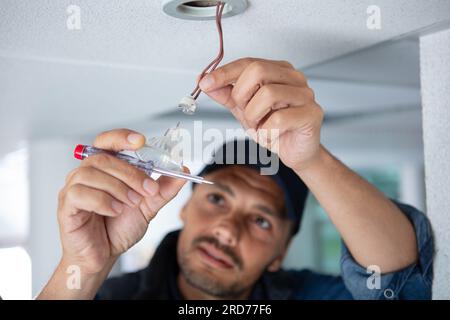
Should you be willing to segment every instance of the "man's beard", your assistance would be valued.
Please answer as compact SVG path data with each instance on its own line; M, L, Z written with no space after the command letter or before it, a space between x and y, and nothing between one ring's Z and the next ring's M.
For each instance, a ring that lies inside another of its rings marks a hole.
M214 278L214 276L199 272L190 267L190 252L182 252L179 257L179 264L182 275L188 284L211 296L222 298L234 299L242 295L248 288L242 286L242 284L239 278L237 278L230 283L223 284L219 280ZM235 265L240 269L242 269L242 262L229 247L223 247L215 238L206 236L195 239L192 244L192 248L196 248L200 242L207 242L216 246L220 250L232 258Z

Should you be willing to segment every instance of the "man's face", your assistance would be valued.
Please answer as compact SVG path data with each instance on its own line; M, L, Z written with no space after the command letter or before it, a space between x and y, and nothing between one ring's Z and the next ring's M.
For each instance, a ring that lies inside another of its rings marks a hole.
M286 217L283 192L271 177L260 175L258 171L244 166L233 165L213 172L206 176L214 185L201 184L195 187L191 198L180 213L184 224L178 243L178 260L182 275L189 284L212 296L228 298L236 297L249 290L265 270L276 271L280 266L286 250L290 232L291 223Z

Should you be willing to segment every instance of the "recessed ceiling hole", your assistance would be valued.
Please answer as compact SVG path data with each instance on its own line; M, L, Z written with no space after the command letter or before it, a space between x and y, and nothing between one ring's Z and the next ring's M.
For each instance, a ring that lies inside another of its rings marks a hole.
M184 0L164 0L163 3L162 8L165 13L171 16L182 19L193 20L214 20L216 15L216 9L218 2L224 2L225 6L222 13L222 17L225 18L230 17L243 12L247 7L247 0L198 0L194 1Z
M184 6L197 7L215 7L219 1L191 1L184 3Z

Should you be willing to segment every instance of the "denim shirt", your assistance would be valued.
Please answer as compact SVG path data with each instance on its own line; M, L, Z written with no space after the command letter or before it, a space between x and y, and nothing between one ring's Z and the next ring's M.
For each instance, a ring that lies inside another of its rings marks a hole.
M433 273L433 260L434 250L431 226L428 220L424 214L413 207L393 201L412 223L416 234L417 247L419 252L418 261L414 264L396 272L387 273L381 275L379 289L369 289L367 285L367 281L370 276L365 268L361 267L353 258L345 245L342 246L341 269L343 281L350 292L355 299L431 299L431 293Z
M357 263L343 241L342 243L341 270L341 276L331 276L318 274L307 270L296 271L294 270L281 272L284 283L291 283L287 292L287 286L284 286L284 290L278 292L279 296L273 295L275 289L280 286L274 285L280 279L270 279L271 284L272 298L293 299L312 299L316 300L329 299L355 299L368 300L431 299L431 292L433 273L432 267L434 250L430 223L424 214L411 206L393 201L412 223L415 230L419 257L416 263L396 272L381 274L376 287L373 280L375 275ZM280 278L279 274L271 277Z
M304 300L353 299L431 299L433 248L433 242L430 224L425 215L413 207L393 201L413 224L415 230L419 257L418 261L414 264L396 272L381 274L378 281L374 280L375 275L367 270L356 262L345 245L342 243L341 276L324 275L307 270L280 270L276 272L265 272L256 283L253 288L250 299L300 299ZM142 270L105 281L95 299L182 299L176 284L176 277L179 271L176 256L176 250L179 231L168 233L157 249L148 267Z

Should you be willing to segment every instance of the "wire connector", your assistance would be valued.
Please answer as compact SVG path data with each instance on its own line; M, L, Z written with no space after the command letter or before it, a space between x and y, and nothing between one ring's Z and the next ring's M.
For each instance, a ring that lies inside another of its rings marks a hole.
M190 115L193 115L195 112L197 107L195 99L191 96L184 96L180 101L178 106L182 109L183 113Z

